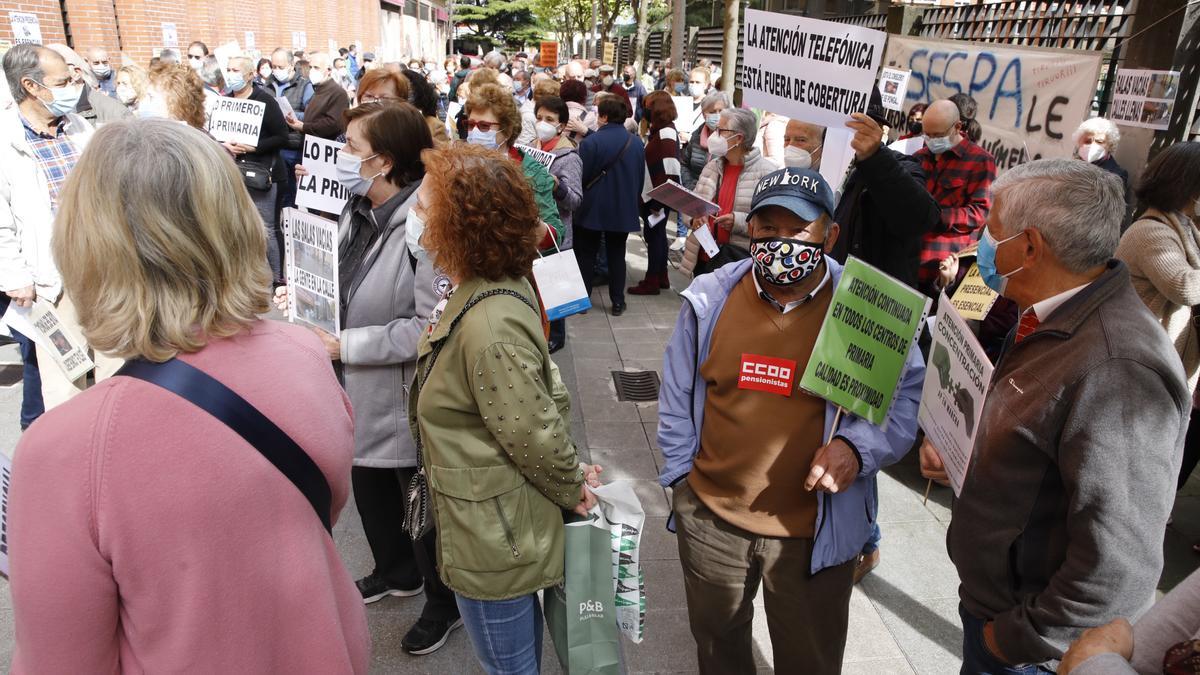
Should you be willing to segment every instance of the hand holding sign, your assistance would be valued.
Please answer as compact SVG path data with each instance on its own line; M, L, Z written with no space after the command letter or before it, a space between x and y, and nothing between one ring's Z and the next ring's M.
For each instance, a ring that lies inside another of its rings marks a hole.
M831 442L818 450L812 462L810 471L804 485L806 492L815 490L835 494L851 485L855 480L861 468L858 458L847 442L839 438L834 438Z
M884 133L879 124L863 113L853 113L850 120L844 125L855 132L850 140L850 144L855 153L857 161L862 162L875 154L882 144Z

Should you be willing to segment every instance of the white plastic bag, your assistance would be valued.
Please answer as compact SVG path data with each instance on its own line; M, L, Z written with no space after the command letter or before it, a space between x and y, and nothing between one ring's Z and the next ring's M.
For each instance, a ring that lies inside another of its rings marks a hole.
M603 522L610 530L612 543L616 617L619 630L635 643L641 643L644 637L645 627L646 597L644 575L640 567L640 540L646 514L629 482L615 482L592 489L597 498Z
M541 256L533 261L533 274L537 284L537 289L548 320L552 321L590 309L591 303L574 254L570 251L560 251L555 240L556 254Z

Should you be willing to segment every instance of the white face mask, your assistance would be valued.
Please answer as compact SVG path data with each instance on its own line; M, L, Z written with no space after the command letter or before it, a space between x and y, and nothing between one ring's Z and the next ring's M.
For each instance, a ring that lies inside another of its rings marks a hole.
M116 87L116 94L121 103L127 106L133 103L136 99L136 92L131 86L122 84Z
M1090 163L1094 163L1103 159L1106 154L1106 150L1103 145L1094 142L1079 146L1077 150L1078 157Z
M808 169L812 167L813 156L807 149L788 145L785 149L785 166L790 168L803 169Z
M544 143L547 142L558 135L558 128L556 125L543 121L538 121L535 126L539 140Z
M741 143L730 145L727 138L726 138L718 132L709 137L708 143L708 149L710 154L714 157L721 158L726 156L730 150Z
M422 217L417 213L415 209L410 209L406 222L406 240L409 250L416 258L424 255L425 251L419 242L425 228L425 223Z
M607 87L611 87L615 80L612 76L604 76L601 81L603 86L607 88Z
M93 66L93 71L96 76L100 78L106 78L110 75L112 71L110 66L101 64Z
M689 86L689 92L693 98L698 98L704 95L706 91L707 87L703 84L699 83L690 83Z
M315 86L321 84L327 80L329 76L322 70L321 70L315 68L310 71L310 81Z
M272 72L276 80L282 83L288 81L290 78L289 70L285 69L273 68Z

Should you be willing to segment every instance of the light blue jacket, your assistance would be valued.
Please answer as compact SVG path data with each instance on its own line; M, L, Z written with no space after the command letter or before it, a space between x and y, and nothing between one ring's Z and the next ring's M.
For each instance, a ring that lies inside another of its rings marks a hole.
M879 427L848 413L842 416L837 434L858 450L863 466L854 484L838 494L819 493L811 573L846 562L859 554L872 531L877 511L877 496L871 488L877 471L900 460L914 444L917 428L917 413L925 372L920 351L913 347L885 426ZM707 386L697 367L708 355L714 328L726 301L736 284L752 269L752 260L746 259L697 277L682 295L685 300L664 357L663 384L660 390L658 440L665 461L658 480L665 488L690 472L699 447ZM827 438L838 408L827 403L824 434ZM826 256L834 286L841 278L842 266Z

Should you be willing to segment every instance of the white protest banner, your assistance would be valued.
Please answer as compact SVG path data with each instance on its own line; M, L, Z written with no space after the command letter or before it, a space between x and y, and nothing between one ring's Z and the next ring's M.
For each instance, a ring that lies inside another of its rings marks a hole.
M255 33L252 31L246 31L244 35L244 39L246 44L246 50L251 51L255 49Z
M30 307L17 307L15 303L10 304L4 315L4 322L12 329L20 332L49 352L68 379L73 381L78 379L94 368L94 364L87 352L87 347L83 339L63 325L53 306L43 299L39 299Z
M302 50L306 49L306 31L294 31L292 35L293 50Z
M13 35L13 44L43 44L39 18L35 13L9 12L10 23Z
M161 26L162 42L164 47L169 48L179 48L177 27L175 23L163 22Z
M703 198L674 181L669 180L645 194L647 199L656 201L687 216L696 217L701 217L718 214L719 210L718 205Z
M217 61L220 68L224 71L227 66L229 60L242 55L241 49L236 41L231 41L217 47L213 50L213 54Z
M980 144L995 157L999 172L1031 159L1072 157L1075 151L1071 135L1080 122L1089 117L1101 62L1101 53L1076 50L1058 50L897 36L890 35L884 65L912 71L904 106L906 110L916 103L930 103L963 91L974 97L978 104L977 120L983 128Z
M701 117L699 122L697 120L697 112L694 100L689 96L671 96L676 108L677 117L674 124L681 139L689 139L698 124L703 123Z
M215 100L210 116L208 130L217 141L236 143L252 146L257 146L266 105L261 102L230 97L220 97Z
M326 140L310 135L305 135L302 164L309 173L305 176L298 177L296 201L297 206L336 214L340 213L351 195L337 178L336 165L338 154L344 144Z
M285 208L280 216L284 224L286 257L288 261L287 280L291 298L289 305L289 320L303 322L321 329L334 336L340 334L340 301L338 275L338 226L335 222L291 208Z
M1174 101L1179 89L1180 72L1127 69L1118 69L1112 102L1108 111L1108 118L1121 125L1126 126L1165 130L1169 127Z
M911 75L910 71L884 67L879 82L879 89L883 107L895 111L902 111L902 106L907 92L908 84Z
M933 329L933 339L918 414L919 425L941 457L956 497L960 493L972 453L986 394L993 371L993 366L978 341L943 292L939 301L939 309Z
M747 9L745 15L744 52L740 85L743 89L743 104L749 107L764 109L783 116L831 128L842 128L852 112L865 112L881 60L887 34L881 31L786 14Z
M8 535L9 497L12 481L12 458L7 454L0 451L0 574L6 578L10 577L9 568L9 539Z
M529 146L525 145L515 145L514 147L522 153L541 164L548 169L553 163L556 157L553 153Z

